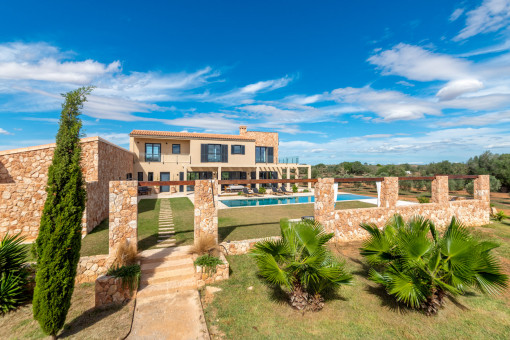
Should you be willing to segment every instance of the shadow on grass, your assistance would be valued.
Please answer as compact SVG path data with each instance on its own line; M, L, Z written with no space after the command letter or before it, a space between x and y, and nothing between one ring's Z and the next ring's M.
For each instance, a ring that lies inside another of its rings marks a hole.
M218 228L218 234L220 242L222 242L233 232L237 229L240 228L250 227L261 226L280 225L280 221L274 221L276 222L257 223L240 225L230 226L223 226ZM265 236L261 236L264 237L277 236L279 235L267 235Z
M381 306L387 308L391 311L400 314L406 314L414 310L404 304L397 301L393 296L389 295L383 286L379 285L373 286L367 284L365 291L369 293L378 297L381 302Z
M138 212L139 214L142 213L149 211L155 210L157 199L142 199L138 204Z
M62 332L58 337L60 338L69 337L73 336L100 321L106 317L122 309L126 305L122 304L123 305L114 305L110 307L97 309L95 308L91 308L84 312L79 316L73 319L70 323L66 323Z

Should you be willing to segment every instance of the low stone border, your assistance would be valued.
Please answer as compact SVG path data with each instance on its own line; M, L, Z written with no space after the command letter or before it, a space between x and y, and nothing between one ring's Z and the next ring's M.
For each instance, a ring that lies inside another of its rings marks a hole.
M229 264L225 257L223 253L220 253L219 258L222 260L223 264L216 266L216 271L212 273L208 273L204 267L200 266L195 266L195 275L197 282L197 287L200 288L208 284L211 284L215 282L225 280L229 278ZM193 262L198 258L198 255L193 255Z
M123 283L123 279L117 277L104 275L99 277L95 281L95 308L102 307L113 304L121 304L126 302L135 297L137 289L135 288L132 292L128 286L124 287Z
M80 257L80 259L77 268L77 272L76 276L75 283L94 282L99 276L106 274L108 269L111 265L112 259L109 259L108 255L97 255L93 256Z
M234 241L224 242L220 243L220 248L221 246L223 252L227 255L240 255L248 253L254 246L257 242L269 239L276 240L280 239L280 236L273 236L271 237L261 238L244 240L238 241Z

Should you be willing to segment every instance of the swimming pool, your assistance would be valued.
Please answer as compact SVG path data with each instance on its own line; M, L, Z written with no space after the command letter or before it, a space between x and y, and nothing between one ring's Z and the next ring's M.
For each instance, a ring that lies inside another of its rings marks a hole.
M297 196L295 197L282 197L260 198L239 199L231 200L221 200L222 203L229 207L261 206L272 205L285 204L308 203L314 203L314 196ZM372 199L375 197L370 197L366 196L351 194L337 194L337 201L347 201L365 199Z

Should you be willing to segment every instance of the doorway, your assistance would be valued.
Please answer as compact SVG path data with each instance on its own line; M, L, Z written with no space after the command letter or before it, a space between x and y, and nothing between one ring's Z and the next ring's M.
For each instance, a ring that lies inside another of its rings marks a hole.
M160 180L163 181L170 181L170 173L168 172L161 172L160 175ZM169 192L170 190L170 186L160 186L160 192Z

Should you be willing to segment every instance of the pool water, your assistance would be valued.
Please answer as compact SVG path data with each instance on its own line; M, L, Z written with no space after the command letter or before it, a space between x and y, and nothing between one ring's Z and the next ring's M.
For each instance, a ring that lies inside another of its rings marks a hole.
M283 197L261 198L238 199L234 200L221 200L222 203L229 207L261 206L272 205L285 204L308 203L314 203L314 196L298 196L296 197ZM338 194L336 201L348 201L364 199L372 199L375 197L370 197L366 196L351 194Z

